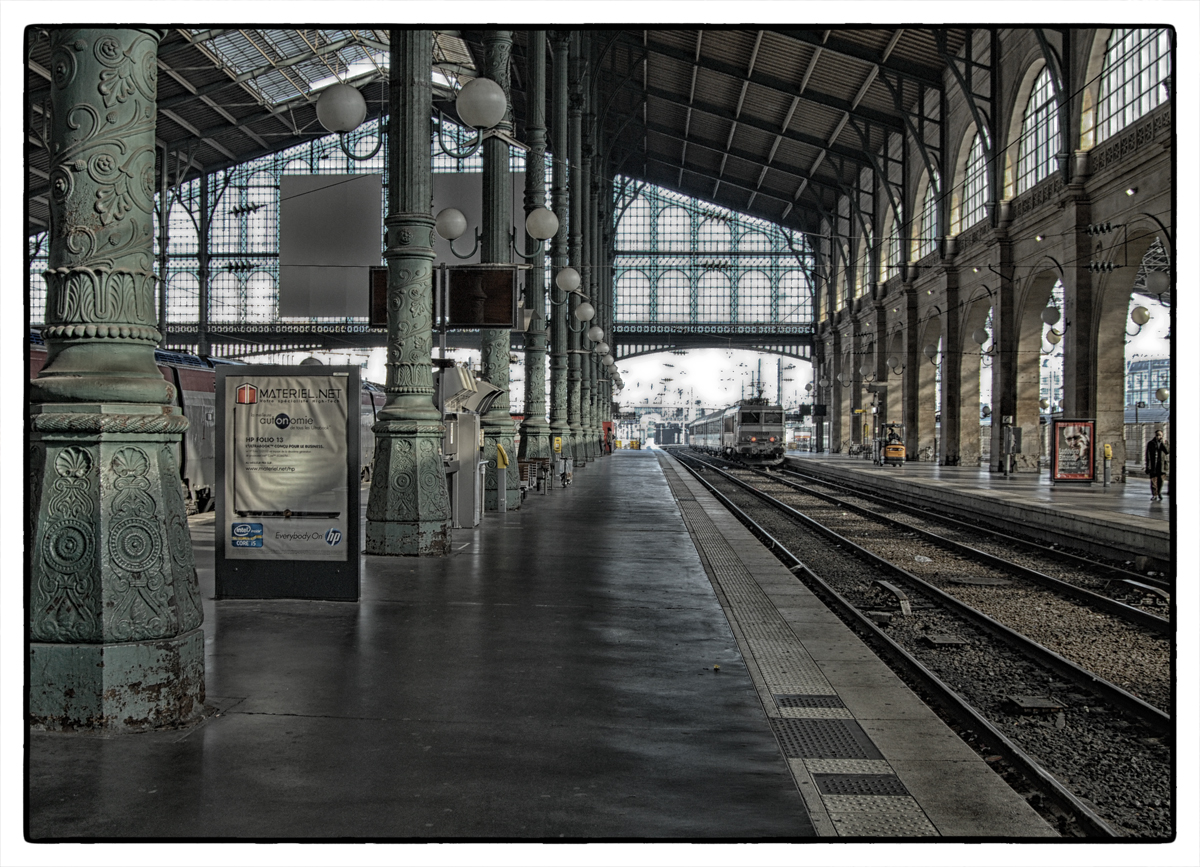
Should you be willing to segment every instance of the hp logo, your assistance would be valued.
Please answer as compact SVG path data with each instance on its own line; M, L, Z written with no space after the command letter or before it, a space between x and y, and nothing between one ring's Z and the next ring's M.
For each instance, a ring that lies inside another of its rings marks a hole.
M324 537L327 544L331 546L336 546L341 542L342 536L342 532L336 528L332 528L327 531Z

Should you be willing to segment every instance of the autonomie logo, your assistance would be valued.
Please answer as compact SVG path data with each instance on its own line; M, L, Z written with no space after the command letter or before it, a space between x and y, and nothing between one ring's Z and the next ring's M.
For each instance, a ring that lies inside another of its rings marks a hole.
M331 528L326 533L324 537L327 544L331 546L336 546L341 542L342 536L342 532L335 528Z

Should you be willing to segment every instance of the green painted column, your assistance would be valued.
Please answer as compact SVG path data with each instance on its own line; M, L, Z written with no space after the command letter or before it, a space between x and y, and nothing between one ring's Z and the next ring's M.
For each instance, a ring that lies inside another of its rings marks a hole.
M550 427L546 419L546 393L545 366L547 339L545 304L545 256L540 253L531 260L532 268L526 273L525 286L526 305L532 307L533 315L525 340L525 417L521 427L519 455L522 459L542 458L551 456ZM526 156L525 181L525 210L527 215L545 206L546 96L546 31L536 30L528 33L527 60L527 109L525 139L530 149ZM531 248L536 244L525 232L520 232Z
M582 215L581 225L580 270L583 280L583 290L595 308L597 303L592 258L592 245L593 211L591 193L591 176L592 158L591 137L585 133L583 137L581 171L582 182L579 188L580 207ZM597 323L595 315L592 320L581 324L585 331L580 337L581 347L585 352L581 354L580 411L581 438L579 458L589 464L597 457L594 442L594 342L588 338L586 331ZM590 115L585 114L581 121L581 128L588 131L590 123ZM585 97L588 90L585 83L583 90Z
M177 449L188 422L173 405L176 393L155 365L154 348L162 337L156 325L152 247L158 31L135 29L59 29L51 31L50 224L45 338L49 359L31 388L29 451L29 712L32 724L47 728L134 729L176 725L199 716L205 696L202 611L178 468Z
M514 445L515 426L511 417L509 396L511 329L483 329L481 337L482 378L502 391L481 422L487 461L484 504L486 510L498 510L500 502L498 490L497 445L502 446L511 461L505 476L505 501L507 511L520 508L519 476ZM482 145L483 187L481 262L495 264L510 263L512 197L509 176L509 146L499 137L490 137ZM500 84L510 105L496 129L512 134L510 85L512 33L506 30L486 31L483 39L485 54L483 75Z
M394 28L390 38L390 109L388 135L389 185L384 258L388 268L387 311L386 401L373 428L376 437L375 466L367 503L366 553L377 555L444 555L450 551L451 515L441 448L443 429L440 412L435 404L431 364L432 344L432 280L434 253L432 242L431 101L432 31Z
M581 46L582 34L576 33L572 41L568 66L570 91L569 114L570 201L569 262L587 280L581 264L581 234L583 221L582 192L584 181L582 173L582 113L583 107ZM582 342L581 325L574 317L572 312L579 302L578 296L569 296L567 317L569 334L568 399L568 422L571 433L571 454L577 462L585 461L581 410L581 360ZM586 281L581 286L581 291L586 292Z
M551 446L556 437L561 444L561 455L570 455L570 429L568 423L568 319L571 315L570 294L556 287L555 277L568 263L568 238L570 222L567 179L568 127L568 61L570 37L569 31L557 30L552 35L553 67L551 110L551 127L553 151L552 180L552 207L559 220L559 228L552 240L551 257L551 303L550 320L551 342L550 428Z

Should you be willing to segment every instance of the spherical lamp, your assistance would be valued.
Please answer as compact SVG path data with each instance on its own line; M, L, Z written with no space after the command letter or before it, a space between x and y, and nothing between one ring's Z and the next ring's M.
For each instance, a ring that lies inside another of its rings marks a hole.
M452 241L460 237L465 231L467 227L467 221L465 216L460 210L453 208L445 208L435 216L435 230L441 238Z
M1151 294L1160 295L1167 293L1170 288L1170 277L1168 272L1156 270L1150 270L1145 273L1145 281L1146 291Z
M1147 308L1140 306L1135 306L1129 315L1131 319L1137 326L1144 326L1150 320L1151 316Z
M1043 398L1039 400L1039 404L1040 408L1044 410L1048 409L1050 405L1050 400Z
M924 347L924 355L932 361L938 353L938 347L934 344L929 344Z
M598 343L604 338L604 331L600 326L595 325L587 330L587 338L594 343Z
M899 359L896 355L892 355L887 358L886 364L890 369L894 370L898 367L900 363Z
M613 367L615 359L611 354L607 354L603 357L602 361L605 366L610 369Z
M1046 325L1053 326L1059 321L1061 314L1057 307L1049 306L1040 313L1041 319Z
M577 320L581 322L586 322L591 320L595 314L594 306L588 301L582 301L575 309L574 314Z
M526 231L533 238L537 240L545 240L551 238L557 233L559 226L559 221L557 217L551 210L544 208L537 208L526 217Z
M595 354L602 356L608 353L610 348L607 343L601 342L594 347Z
M456 97L456 107L459 118L465 125L478 129L489 129L496 126L504 117L508 107L508 102L502 87L493 80L485 78L476 78L465 84Z
M319 122L327 131L341 133L353 131L366 119L367 107L365 99L357 89L347 84L337 83L324 90L319 97L316 104L316 111Z
M1167 388L1158 388L1155 393L1155 398L1161 402L1166 402L1170 397L1170 390Z
M1062 341L1062 335L1057 330L1052 329L1046 334L1046 339L1051 345L1056 345Z
M975 329L972 335L972 339L980 346L987 342L990 337L990 335L986 329L981 327L976 329Z
M578 289L581 282L581 278L578 272L574 268L568 267L564 267L556 275L555 282L558 288L567 292L572 292Z

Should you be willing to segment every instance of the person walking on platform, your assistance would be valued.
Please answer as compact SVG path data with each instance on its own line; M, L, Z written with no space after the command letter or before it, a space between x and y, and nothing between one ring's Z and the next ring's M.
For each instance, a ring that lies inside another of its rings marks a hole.
M1160 429L1155 431L1155 437L1147 443L1145 454L1145 463L1144 470L1150 478L1151 490L1151 501L1162 501L1163 482L1168 471L1170 450L1167 442L1165 441L1163 431Z

